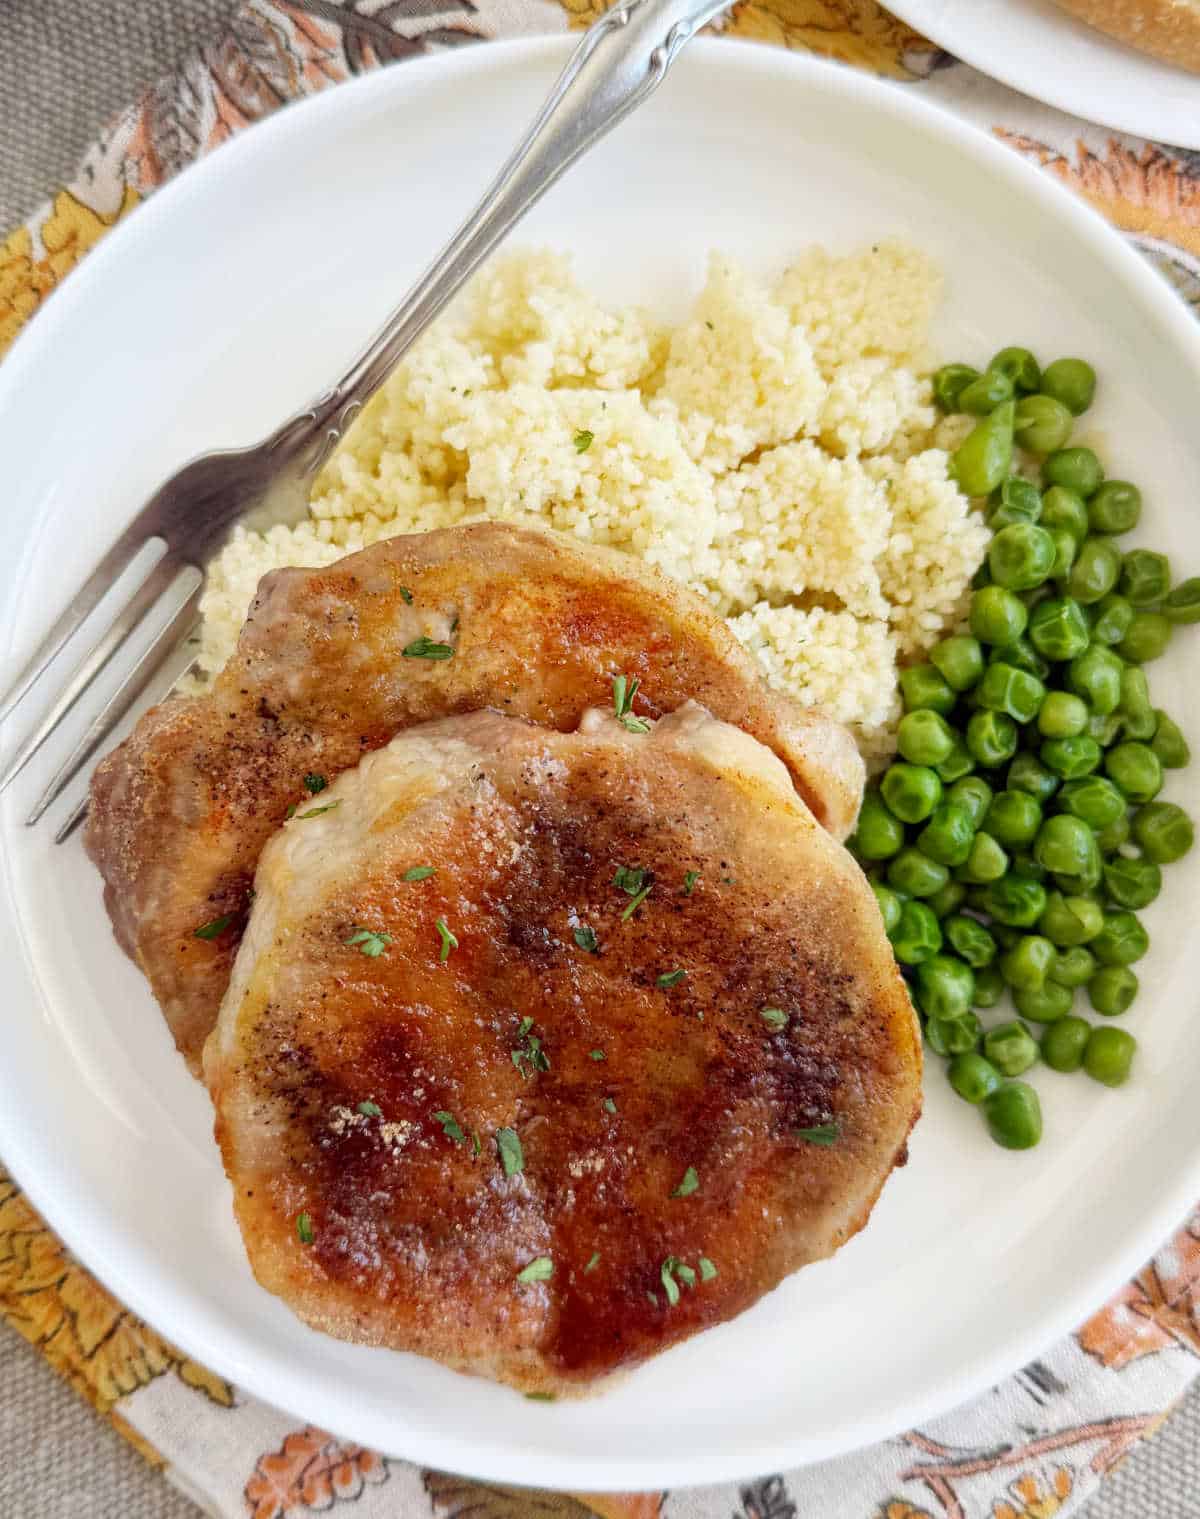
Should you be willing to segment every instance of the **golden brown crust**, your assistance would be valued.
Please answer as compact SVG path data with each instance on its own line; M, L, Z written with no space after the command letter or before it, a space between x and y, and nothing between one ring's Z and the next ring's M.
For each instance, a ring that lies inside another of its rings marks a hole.
M1060 5L1083 21L1134 48L1193 72L1200 72L1200 4L1195 0L1057 0Z
M863 1225L919 1111L921 1054L915 1019L864 875L796 797L781 766L743 735L687 707L638 736L589 718L582 733L557 734L487 712L411 729L331 788L332 813L289 825L263 851L253 918L204 1064L239 1221L256 1276L312 1325L345 1339L418 1352L532 1391L571 1392L742 1311L798 1267L832 1253ZM639 908L613 878L618 864L652 872L651 894ZM506 1176L497 1148L501 1128L519 1136L524 1169ZM346 942L363 925L390 937L376 956ZM518 1283L518 1272L541 1256L554 1264L549 1281ZM669 1256L683 1261L673 1305L662 1272ZM438 919L458 944L442 963ZM518 1059L532 1033L545 1060ZM799 1136L833 1124L831 1145ZM414 864L437 868L426 880L404 881ZM575 928L595 933L595 953L577 943ZM718 1273L702 1281L702 1256Z
M233 658L208 697L168 702L145 715L129 739L99 765L93 780L86 844L105 879L105 898L119 941L145 972L181 1050L194 1071L229 977L260 851L292 806L309 805L302 778L311 773L332 779L412 723L491 706L555 729L572 729L587 706L609 703L614 673L641 678L635 710L653 718L691 698L768 744L787 763L797 787L824 825L840 838L854 825L864 769L843 728L766 690L750 657L699 598L633 559L541 531L482 523L385 541L322 570L282 570L264 577ZM456 646L452 660L406 658L402 651L421 636ZM228 926L213 939L196 938L195 928L229 918Z

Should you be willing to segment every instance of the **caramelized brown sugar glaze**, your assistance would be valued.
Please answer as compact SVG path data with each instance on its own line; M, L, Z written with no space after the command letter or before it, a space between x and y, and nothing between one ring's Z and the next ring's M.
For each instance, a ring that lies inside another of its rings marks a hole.
M321 796L338 805L318 818L291 821L263 852L253 916L204 1065L241 1228L257 1278L312 1325L345 1339L415 1351L534 1391L571 1391L739 1313L799 1266L830 1254L863 1225L919 1111L920 1053L916 1023L864 875L793 791L786 769L763 747L690 704L639 736L593 712L578 733L558 734L488 712L411 729ZM661 1274L669 1256L697 1274L672 1305ZM652 890L641 905L614 878L620 865L645 871ZM497 1130L516 1131L525 1168L506 1176ZM517 1273L541 1256L553 1262L548 1281L519 1283ZM347 941L364 929L389 936L376 956ZM458 942L443 962L439 918ZM545 1061L518 1058L533 1034ZM701 1256L718 1274L702 1280Z
M839 839L852 828L861 796L864 768L845 729L766 689L754 665L721 620L695 595L632 558L539 530L481 523L384 541L321 570L285 569L263 577L233 658L205 697L171 700L145 714L129 739L99 765L93 780L86 843L105 880L105 901L119 942L144 971L183 1055L195 1072L229 978L260 851L291 808L317 804L303 789L308 773L332 779L411 724L489 707L562 731L573 729L588 706L610 704L613 675L640 679L634 711L654 718L692 699L761 740L782 758L814 815ZM422 637L454 647L453 658L432 661L402 653ZM196 928L229 917L229 925L212 939L196 938Z

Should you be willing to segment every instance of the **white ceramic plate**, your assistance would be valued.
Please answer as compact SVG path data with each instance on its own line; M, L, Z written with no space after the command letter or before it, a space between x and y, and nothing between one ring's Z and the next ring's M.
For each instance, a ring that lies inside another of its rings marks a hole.
M927 1112L869 1227L834 1260L802 1272L741 1318L664 1355L592 1401L542 1406L416 1358L344 1345L308 1331L252 1280L234 1223L202 1089L186 1074L138 972L113 946L94 874L76 841L62 851L19 820L53 757L5 796L0 822L7 894L0 920L0 999L5 1025L0 1085L0 1152L53 1226L121 1298L177 1343L254 1394L386 1452L494 1479L592 1489L634 1489L728 1479L810 1461L895 1432L981 1390L1076 1324L1141 1263L1200 1191L1195 1109L1200 942L1193 925L1200 855L1172 868L1167 899L1146 915L1156 943L1130 1025L1144 1041L1136 1082L1116 1093L1043 1072L1047 1138L1035 1156L998 1150L931 1063ZM53 297L0 369L0 506L8 536L2 576L7 671L151 487L194 451L254 439L334 375L474 198L567 54L563 41L494 45L389 70L282 112L183 176L108 238ZM1095 417L1112 470L1146 487L1148 536L1193 570L1200 568L1194 482L1200 475L1200 334L1165 285L1095 216L1009 152L895 88L785 53L714 40L694 47L657 97L552 193L522 232L525 239L575 249L583 275L606 292L676 310L714 246L769 267L816 238L841 248L893 232L920 242L946 263L945 353L979 360L1007 341L1091 357L1104 379ZM1155 671L1155 696L1186 722L1184 637ZM1196 777L1173 788L1200 813Z
M886 7L950 53L983 72L1036 99L1089 121L1181 147L1200 148L1200 77L1130 47L1081 22L1051 0L886 0Z

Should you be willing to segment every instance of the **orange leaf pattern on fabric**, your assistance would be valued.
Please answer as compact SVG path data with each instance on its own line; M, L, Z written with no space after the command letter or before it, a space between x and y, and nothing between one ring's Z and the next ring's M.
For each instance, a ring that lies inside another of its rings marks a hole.
M262 1454L243 1490L250 1519L279 1519L327 1510L336 1503L356 1500L366 1487L386 1482L389 1474L386 1461L374 1452L357 1445L343 1444L323 1430L308 1426L287 1436L279 1450Z
M554 1493L476 1481L450 1474L429 1470L423 1473L424 1488L431 1500L433 1513L437 1519L594 1519L597 1512L581 1499L567 1493Z
M1142 1357L1176 1345L1200 1356L1200 1225L1194 1221L1098 1314L1084 1324L1077 1335L1080 1346L1104 1365L1116 1371Z
M1013 1501L997 1501L993 1506L994 1519L1054 1519L1073 1492L1074 1482L1072 1471L1066 1467L1057 1467L1045 1482L1031 1472L1024 1473L1012 1482L1009 1489Z

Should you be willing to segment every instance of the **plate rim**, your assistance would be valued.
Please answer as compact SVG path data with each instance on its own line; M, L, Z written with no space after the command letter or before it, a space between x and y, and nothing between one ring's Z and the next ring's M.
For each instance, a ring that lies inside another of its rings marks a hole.
M1142 1221L1097 1264L1079 1273L1080 1286L991 1355L942 1373L902 1409L846 1425L843 1438L815 1446L799 1435L754 1443L741 1436L733 1457L719 1449L689 1458L686 1472L669 1459L629 1459L607 1453L601 1466L585 1452L566 1457L505 1446L506 1462L473 1459L472 1446L458 1434L422 1429L418 1451L404 1456L368 1410L358 1410L368 1428L353 1429L345 1401L325 1396L314 1381L302 1417L403 1459L481 1479L524 1482L528 1459L537 1459L541 1488L636 1491L731 1482L804 1466L863 1448L948 1411L1007 1376L1079 1325L1129 1279L1186 1215L1200 1195L1200 1143L1161 1188ZM0 367L0 410L59 327L82 309L107 268L179 200L201 194L234 154L253 156L278 139L310 131L313 123L435 72L460 81L474 72L565 60L576 38L550 36L492 41L485 46L409 60L402 71L382 69L301 101L242 133L155 193L138 215L118 225L36 312ZM945 108L867 75L777 47L705 37L676 68L687 69L723 54L726 69L738 48L738 69L786 76L849 97L856 106L882 110L900 123L931 131L968 155L981 156L1022 192L1074 227L1093 252L1177 330L1200 385L1200 327L1177 295L1099 214L1011 150ZM156 1326L165 1297L136 1242L109 1224L74 1172L10 1119L0 1103L0 1156L42 1217L61 1240L125 1307ZM189 1322L160 1330L179 1349L226 1375L244 1392L272 1406L293 1409L272 1381L274 1369L238 1354L235 1335L214 1348L197 1340ZM0 868L10 912L0 932L22 961L28 954L15 920L15 894L9 850L0 831ZM2 637L10 655L14 644L16 599L7 593ZM167 1308L179 1308L169 1278L165 1278Z

